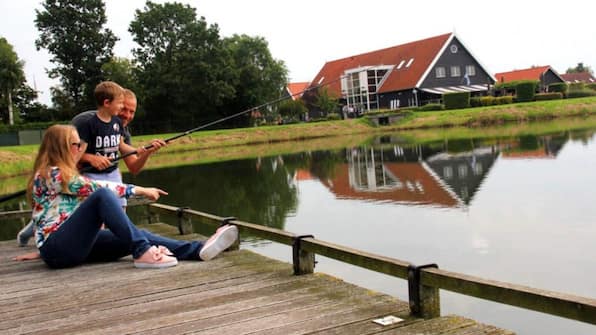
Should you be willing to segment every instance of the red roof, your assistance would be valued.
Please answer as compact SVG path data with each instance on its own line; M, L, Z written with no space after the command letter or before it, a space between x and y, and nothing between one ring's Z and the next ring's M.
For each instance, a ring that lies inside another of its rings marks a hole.
M348 164L338 164L335 169L332 179L320 181L333 193L339 198L350 199L356 199L380 201L387 201L399 203L431 204L443 207L455 207L459 206L459 201L457 197L449 191L419 163L399 163L391 162L382 164L387 169L402 182L405 186L385 191L363 190L356 190L351 184L349 174L350 174ZM408 185L417 185L414 187L405 187Z
M288 83L287 88L289 94L292 98L294 100L298 99L302 96L303 92L307 89L310 84L309 82L297 82L293 83Z
M327 85L329 92L339 96L341 95L341 87L340 76L344 75L345 70L361 68L370 66L387 65L393 66L392 71L378 91L379 93L409 89L414 88L443 48L453 35L452 33L442 35L383 49L349 57L327 62L313 80L311 85ZM398 66L402 63L401 67Z
M588 72L580 72L578 73L569 73L559 75L567 82L570 83L584 82L585 83L596 83L596 79Z
M526 69L518 70L508 72L496 73L495 76L496 80L500 83L516 81L523 80L540 80L541 76L548 71L552 67L548 66L541 66L537 67L534 67Z

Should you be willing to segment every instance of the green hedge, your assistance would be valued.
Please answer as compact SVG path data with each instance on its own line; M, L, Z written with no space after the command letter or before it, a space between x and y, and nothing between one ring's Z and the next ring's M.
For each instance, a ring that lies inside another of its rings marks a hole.
M586 85L582 82L578 82L580 83L570 83L569 86L569 91L580 91L584 90L585 86Z
M519 81L514 81L502 83L497 83L494 85L494 89L497 90L507 89L516 90L518 85L521 84L532 83L537 87L539 83L539 81L533 80L517 80Z
M590 84L586 84L585 86L588 90L589 89L596 91L596 83L588 83Z
M536 82L532 81L528 81L526 82L522 82L517 85L515 89L516 91L516 102L524 102L533 101L535 96L536 84Z
M581 90L570 90L567 95L567 98L574 98L585 97L596 96L596 91L585 89Z
M31 130L46 129L55 124L68 124L68 121L57 122L35 122L19 124L12 125L12 126L4 124L0 124L0 133L14 132L24 130Z
M562 99L563 97L563 93L559 92L552 92L548 93L540 93L535 95L535 99L536 101L551 100Z
M444 105L437 103L430 103L419 107L418 110L421 111L434 111L443 110L445 109Z
M561 95L565 95L567 93L568 89L568 85L565 83L555 83L548 85L548 91L551 92L559 92L563 94Z
M445 109L455 109L466 108L470 107L470 92L458 92L456 93L451 93L443 94L443 100Z
M498 105L511 104L514 102L514 97L509 95L510 96L501 96L496 98L496 101Z

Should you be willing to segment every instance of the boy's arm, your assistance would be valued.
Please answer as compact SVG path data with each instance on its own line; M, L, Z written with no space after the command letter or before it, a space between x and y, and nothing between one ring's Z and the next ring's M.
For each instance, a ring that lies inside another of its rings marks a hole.
M124 158L123 159L130 173L134 175L138 174L145 164L152 153L158 150L167 144L162 140L153 140L151 144L154 146L150 149L145 149L144 147L136 148L121 141L119 148L122 156L130 152L137 151L137 155L131 155Z

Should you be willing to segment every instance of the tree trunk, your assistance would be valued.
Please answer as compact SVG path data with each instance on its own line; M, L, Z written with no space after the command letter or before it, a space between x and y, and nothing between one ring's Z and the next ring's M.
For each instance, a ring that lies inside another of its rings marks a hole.
M13 109L12 102L11 91L7 89L8 110L9 118L9 125L14 125Z

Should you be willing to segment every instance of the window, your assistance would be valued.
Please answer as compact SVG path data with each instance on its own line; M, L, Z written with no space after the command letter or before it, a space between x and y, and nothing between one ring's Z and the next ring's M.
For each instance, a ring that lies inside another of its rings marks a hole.
M461 76L460 67L458 66L451 66L451 77L457 77Z
M436 78L442 78L446 77L446 72L444 67L437 67L436 70Z
M397 68L397 69L401 69L405 62L405 60L402 60L399 64Z
M476 75L475 66L473 65L467 65L466 68L466 74L469 76L474 76Z
M410 58L406 65L406 69L407 67L411 67L410 66L414 60L414 58Z
M446 179L451 179L453 176L453 168L450 166L444 166L443 169L443 177Z
M450 49L451 53L457 53L458 49L457 45L454 44L450 46Z

